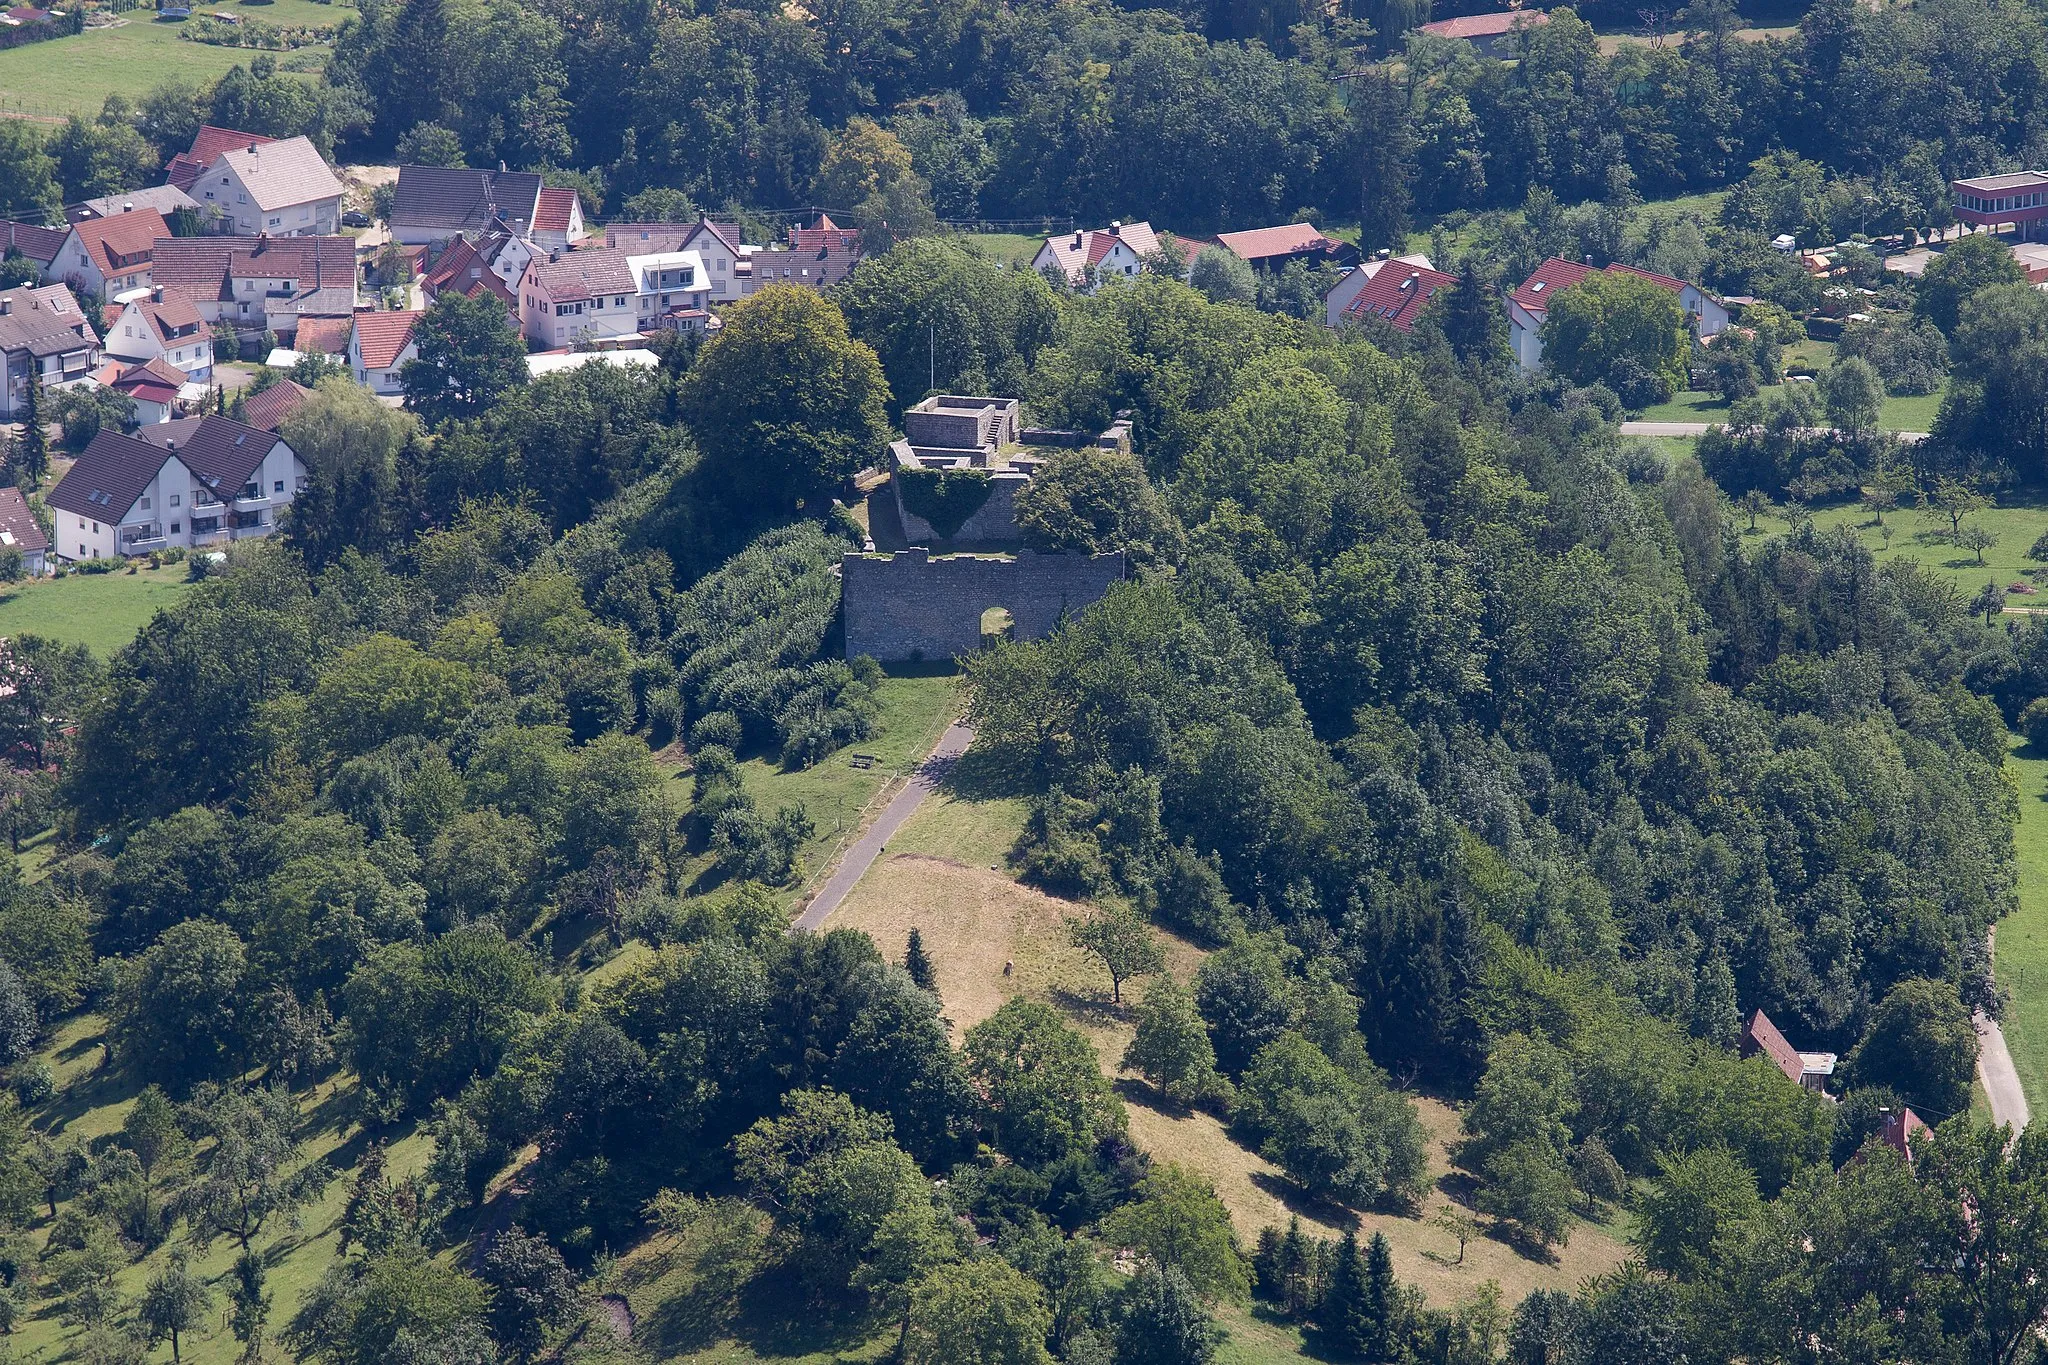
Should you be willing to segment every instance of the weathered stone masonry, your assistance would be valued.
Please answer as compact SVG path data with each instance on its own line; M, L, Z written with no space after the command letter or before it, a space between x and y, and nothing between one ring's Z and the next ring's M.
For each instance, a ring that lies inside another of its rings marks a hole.
M948 659L971 653L980 646L982 613L997 606L1009 610L1016 640L1036 639L1049 633L1064 616L1099 601L1124 574L1123 554L1041 556L1024 550L1012 558L957 556L934 558L922 547L888 555L848 554L841 560L846 657L870 656L881 662Z

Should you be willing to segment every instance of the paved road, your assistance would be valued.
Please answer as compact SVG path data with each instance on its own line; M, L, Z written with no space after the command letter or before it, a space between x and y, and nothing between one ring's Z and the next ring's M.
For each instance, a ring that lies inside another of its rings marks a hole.
M794 928L808 930L818 929L849 893L885 848L887 842L944 778L947 772L972 743L973 730L957 721L947 728L930 754L872 824L845 853L837 866L794 923Z
M1657 437L1694 437L1702 435L1713 425L1725 425L1720 423L1653 421L1625 421L1620 424L1621 435ZM1901 431L1893 433L1904 442L1917 442L1925 439L1928 433Z
M1980 1041L1978 1073L1985 1088L1994 1123L2011 1126L2015 1133L2027 1126L2030 1116L2028 1104L2000 1026L1980 1012L1973 1019ZM1995 947L1995 929L1990 937Z

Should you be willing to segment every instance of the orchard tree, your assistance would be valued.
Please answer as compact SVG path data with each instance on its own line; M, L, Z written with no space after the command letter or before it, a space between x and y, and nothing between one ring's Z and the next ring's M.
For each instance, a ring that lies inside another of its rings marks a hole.
M211 1304L211 1294L202 1280L191 1272L183 1253L173 1254L170 1265L150 1280L139 1303L137 1314L151 1344L168 1339L172 1350L174 1364L182 1360L182 1337L202 1326Z
M1238 1246L1228 1214L1208 1180L1176 1162L1156 1166L1139 1185L1137 1200L1119 1207L1101 1221L1101 1235L1108 1244L1143 1251L1153 1264L1179 1272L1203 1295L1214 1300L1241 1302L1249 1292L1248 1265Z
M983 1256L941 1267L923 1279L910 1294L909 1322L902 1353L906 1365L1052 1365L1044 1344L1053 1322L1038 1286L999 1256Z
M1112 978L1113 1003L1121 1004L1121 984L1131 978L1158 974L1165 969L1164 951L1142 914L1125 903L1105 905L1089 918L1070 917L1066 920L1069 938L1073 946L1099 959Z
M1153 980L1136 1012L1136 1032L1121 1061L1122 1069L1135 1071L1174 1101L1189 1103L1227 1092L1228 1084L1215 1070L1215 1051L1191 994L1171 977L1163 974Z
M198 1102L198 1123L215 1142L204 1175L195 1183L185 1203L196 1234L205 1243L222 1236L233 1237L245 1252L273 1217L295 1224L300 1210L317 1199L332 1178L326 1166L318 1160L300 1162L294 1133L297 1109L286 1091L276 1089L224 1090Z

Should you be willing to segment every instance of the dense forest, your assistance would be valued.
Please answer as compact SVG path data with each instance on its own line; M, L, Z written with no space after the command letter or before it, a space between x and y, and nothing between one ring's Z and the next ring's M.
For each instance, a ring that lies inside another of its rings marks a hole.
M1248 1304L1320 1359L1411 1365L2034 1361L2048 1320L2048 1138L1972 1118L1973 1010L2001 1011L1986 935L2016 901L2011 729L2048 734L2048 627L1814 520L1826 500L1952 512L1956 544L1988 493L2048 479L2048 301L1997 241L1961 240L1909 281L1860 244L1836 260L1873 302L1816 385L1779 382L1822 284L1769 239L1919 234L1948 224L1947 178L2037 160L2048 143L2048 20L2024 6L1820 0L1788 35L1739 40L1740 14L1701 0L1669 42L1602 48L1568 9L1498 59L1409 33L1424 7L920 3L695 6L364 0L318 82L257 61L204 88L171 84L54 130L0 120L0 207L19 214L142 183L205 122L312 138L336 155L539 167L608 217L830 208L886 233L839 288L764 288L642 369L590 364L530 382L500 305L448 295L423 319L401 411L332 375L282 426L311 474L280 535L192 563L192 589L109 658L25 634L7 642L0 705L9 860L0 884L0 1341L58 1324L67 1359L299 1359L345 1365L650 1359L599 1322L620 1259L652 1244L691 1268L704 1343L765 1300L911 1365L1205 1365ZM882 735L890 676L844 651L837 575L895 418L929 390L1020 396L1033 422L1096 432L1127 413L1135 448L1059 453L1017 502L1032 549L1125 552L1127 580L1041 640L993 640L950 680L976 733L957 790L1023 809L1003 874L1061 898L1133 1041L1107 1056L1064 1009L1021 992L957 1032L920 939L898 956L858 929L788 930L828 810L760 794ZM1369 249L1428 221L1447 285L1414 330L1323 326L1313 281L1146 274L1090 294L1000 261L941 221L1115 216L1198 233L1301 215L1360 225ZM1755 298L1738 339L1700 348L1659 289L1601 282L1578 302L1663 317L1639 354L1587 310L1534 372L1509 357L1498 292L1550 254L1639 264ZM1318 1233L1367 1215L1421 1220L1443 1188L1442 1227L1547 1265L1591 1215L1628 1227L1628 1260L1578 1286L1433 1304L1397 1276L1384 1236ZM1197 1162L1141 1141L1117 1075L1269 1164L1309 1224L1239 1227ZM1733 402L1692 454L1620 434L1619 418L1697 379ZM1736 1047L1756 1009L1840 1064L1823 1096ZM341 1188L338 1250L316 1276L285 1282L285 1237ZM1878 431L1879 401L1948 387L1928 441ZM1423 1099L1456 1109L1444 1186ZM1903 1157L1882 1135L1908 1104L1930 1127ZM1717 188L1710 210L1643 202ZM347 1141L313 1152L315 1115ZM1777 499L1787 530L1751 534Z

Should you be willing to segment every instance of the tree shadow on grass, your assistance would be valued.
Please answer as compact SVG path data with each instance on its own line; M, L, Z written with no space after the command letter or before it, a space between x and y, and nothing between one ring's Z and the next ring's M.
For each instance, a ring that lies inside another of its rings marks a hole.
M93 1110L130 1099L144 1088L140 1079L129 1072L125 1065L102 1065L81 1078L74 1078L31 1118L31 1125L48 1136L58 1136L73 1122Z
M971 802L993 800L1026 794L1027 787L1007 766L986 750L978 747L972 747L952 764L939 788L941 792L956 799Z
M1128 1000L1121 1004L1113 1003L1107 996L1078 992L1061 987L1053 987L1048 993L1050 1001L1056 1008L1087 1025L1103 1027L1126 1021L1131 1007Z
M755 1276L741 1292L737 1310L730 1327L731 1335L762 1357L785 1357L830 1354L840 1357L866 1346L880 1328L864 1315L836 1306L821 1306L805 1289L798 1274L790 1267L770 1266Z
M1555 1266L1561 1262L1561 1246L1550 1246L1539 1244L1533 1239L1517 1232L1512 1224L1499 1220L1483 1231L1480 1236L1505 1246L1524 1259L1544 1266Z
M1313 1193L1286 1177L1255 1170L1249 1177L1253 1184L1282 1204L1290 1213L1330 1226L1342 1228L1359 1226L1359 1214L1352 1208L1327 1197Z

